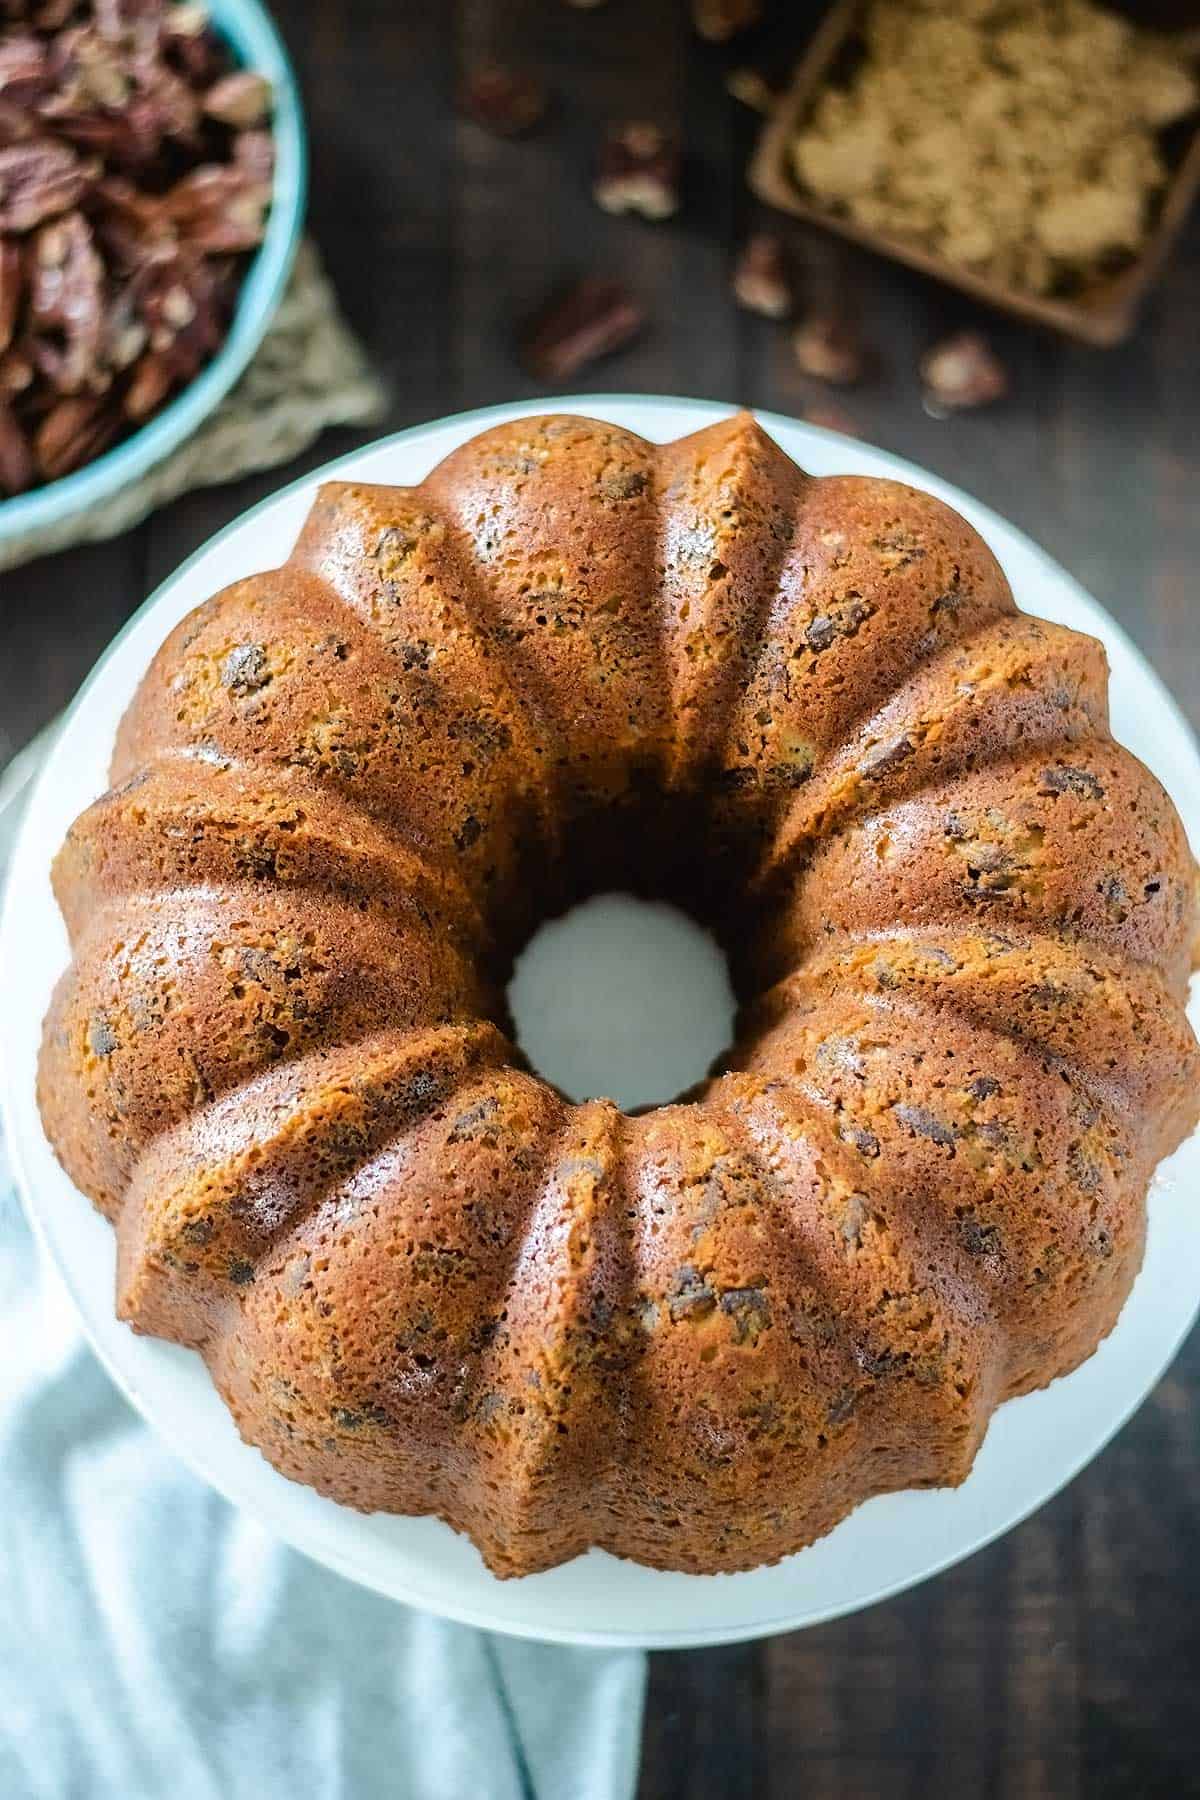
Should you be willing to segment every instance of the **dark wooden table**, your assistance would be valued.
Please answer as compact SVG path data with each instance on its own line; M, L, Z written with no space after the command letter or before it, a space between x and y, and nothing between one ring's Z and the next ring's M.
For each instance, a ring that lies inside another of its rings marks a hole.
M678 0L614 0L597 12L573 12L557 0L274 0L307 96L312 142L312 222L350 317L392 385L391 426L537 392L513 356L514 324L573 271L623 272L652 309L653 328L639 344L583 378L583 387L699 395L820 417L833 406L851 430L952 478L1012 518L1056 555L1128 629L1200 724L1200 218L1195 218L1133 344L1114 352L1085 352L985 319L1014 380L1011 400L984 413L938 422L923 413L914 365L922 345L975 314L944 291L815 237L793 237L808 295L852 297L883 360L878 381L835 395L797 374L785 331L734 310L728 296L732 248L759 216L741 178L756 122L723 94L722 71L753 49L778 58L802 42L806 9L797 5L765 41L723 54L692 41ZM1200 1337L1194 1336L1167 1378L1111 1446L1067 1491L1005 1540L915 1592L849 1620L744 1648L653 1658L645 1731L642 1794L698 1800L1018 1797L1181 1796L1200 1793ZM275 473L184 499L120 542L59 556L0 578L0 763L65 703L122 620L185 554L282 479ZM589 153L602 120L632 114L680 123L690 151L686 210L678 221L658 227L601 216L588 197ZM455 118L450 99L463 66L492 53L538 66L559 96L552 126L524 144L500 144ZM307 460L321 462L357 440L334 433Z

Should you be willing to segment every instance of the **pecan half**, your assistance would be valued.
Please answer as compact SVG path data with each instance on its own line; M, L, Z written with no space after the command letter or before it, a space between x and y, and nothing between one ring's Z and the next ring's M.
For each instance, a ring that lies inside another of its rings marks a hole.
M48 138L33 138L0 151L0 231L23 232L34 228L45 220L74 207L82 196L89 182L89 171L71 147Z
M233 153L234 162L253 182L269 186L273 173L275 160L274 141L269 131L264 129L240 130L234 138Z
M0 94L0 150L28 140L34 133L35 116L28 107L9 102Z
M52 31L60 29L77 9L77 0L39 0L38 4L32 8L32 21L41 31Z
M567 381L592 362L625 346L643 330L646 321L643 309L618 281L590 276L558 296L533 320L524 337L523 359L530 372L543 382Z
M97 371L104 324L103 266L87 222L78 210L42 226L33 239L28 296L29 323L34 334L54 334L50 342L41 345L39 361L58 389L64 392L77 392Z
M211 164L198 167L174 185L163 198L163 209L182 239L205 254L241 252L253 249L262 239L265 215L270 199L269 187L253 179L243 167Z
M545 87L531 74L499 64L489 64L470 72L459 91L459 106L462 113L484 129L500 137L516 137L533 130L543 119L547 111L548 97Z
M793 349L798 364L803 373L836 385L850 385L862 379L869 369L871 359L854 325L842 314L814 313L804 320L793 335Z
M0 493L10 496L22 492L34 482L35 470L32 454L24 433L9 405L0 397Z
M925 391L924 407L933 417L944 417L953 411L975 408L995 401L1005 396L1009 385L1006 371L981 333L965 330L932 347L921 359L920 372Z
M161 197L144 194L123 176L108 174L97 182L89 201L89 210L95 232L114 271L120 274L129 274L155 261L167 259L175 253L176 243L174 228L165 211Z
M239 130L247 130L262 124L269 110L271 89L268 81L255 71L237 70L222 78L209 88L203 99L203 111L207 116Z
M125 391L122 404L127 418L139 423L151 415L162 403L177 383L172 359L165 350L151 352L140 358Z
M769 233L756 233L747 240L735 267L733 285L735 299L742 307L772 319L784 318L790 311L792 304L791 288L788 278L783 245L779 238Z
M44 44L37 36L14 33L0 43L0 101L15 108L29 108L49 91L52 85L52 78Z
M0 355L0 399L10 400L27 392L33 384L35 371L32 359L25 344L15 345Z
M161 35L164 52L169 62L198 87L207 86L225 72L228 64L211 30L206 6L187 0L180 0L164 9Z
M34 437L34 454L38 470L43 479L52 480L71 472L99 454L115 438L121 421L104 396L70 395L57 402L42 421Z
M602 143L592 193L603 210L612 213L634 212L651 221L671 217L679 208L682 167L681 147L675 134L649 121L629 121L610 126Z
M22 253L17 243L0 240L0 353L7 349L14 335L23 289Z

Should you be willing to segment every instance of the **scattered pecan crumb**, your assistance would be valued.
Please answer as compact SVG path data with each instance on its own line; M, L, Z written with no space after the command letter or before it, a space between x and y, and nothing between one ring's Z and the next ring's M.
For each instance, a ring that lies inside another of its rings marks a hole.
M779 97L776 91L761 72L751 67L737 67L730 71L725 78L725 90L731 97L752 110L766 116L772 111Z
M761 0L693 0L692 6L695 29L700 36L710 42L725 42L758 22L762 12Z
M531 373L542 382L566 381L594 361L623 347L640 333L646 323L643 308L618 281L600 277L588 277L555 298L534 318L523 337L523 361Z
M548 104L547 91L534 75L500 64L488 64L469 73L460 91L459 102L461 112L484 129L499 137L517 137L533 130L545 117Z
M868 371L870 360L859 333L849 319L839 313L813 313L800 324L793 335L793 348L798 365L803 373L837 385L851 385L861 380Z
M733 290L736 301L744 308L772 319L781 319L791 311L792 298L783 245L778 236L763 232L752 235L745 244L736 265L733 280Z
M681 147L675 134L649 121L626 121L609 127L601 147L593 189L594 197L603 210L612 213L635 212L652 221L671 217L679 208L682 167Z
M1003 397L1008 388L1008 376L981 332L965 331L949 337L926 352L920 363L920 373L924 388L924 408L934 417L945 417L952 411L979 407Z

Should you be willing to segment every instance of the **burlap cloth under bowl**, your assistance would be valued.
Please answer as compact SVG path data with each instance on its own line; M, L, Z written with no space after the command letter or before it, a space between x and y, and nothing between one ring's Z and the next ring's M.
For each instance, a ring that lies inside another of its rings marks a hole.
M306 241L299 248L290 282L253 361L226 398L185 443L136 482L97 506L18 537L0 541L0 571L72 544L107 539L139 523L154 509L193 488L221 483L293 459L328 426L368 423L383 410L384 391L340 314L314 245Z

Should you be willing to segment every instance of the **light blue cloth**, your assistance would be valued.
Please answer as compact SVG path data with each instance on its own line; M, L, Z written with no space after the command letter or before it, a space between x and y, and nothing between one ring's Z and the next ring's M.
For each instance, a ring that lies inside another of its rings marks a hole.
M0 1146L0 1795L5 1800L458 1800L623 1800L635 1788L645 1676L644 1656L524 1643L437 1620L372 1595L285 1548L191 1475L141 1423L86 1347L57 1274L42 1268L7 1175ZM12 825L12 805L0 820L0 862Z

